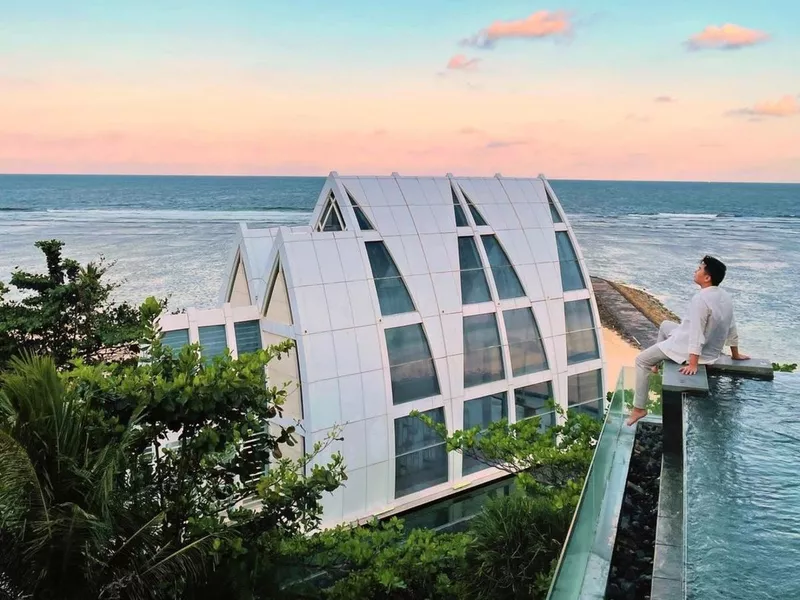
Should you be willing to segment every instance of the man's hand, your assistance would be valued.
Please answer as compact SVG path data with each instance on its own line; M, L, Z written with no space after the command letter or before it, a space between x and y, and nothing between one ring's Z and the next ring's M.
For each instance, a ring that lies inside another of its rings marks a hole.
M689 354L689 363L680 368L679 371L681 374L688 375L694 375L698 372L699 354Z

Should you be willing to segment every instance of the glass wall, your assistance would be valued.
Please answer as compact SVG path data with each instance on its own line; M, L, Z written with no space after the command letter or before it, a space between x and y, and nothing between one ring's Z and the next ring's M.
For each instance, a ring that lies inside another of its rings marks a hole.
M482 434L490 424L508 418L506 393L501 393L465 401L463 407L463 429L467 430L479 426ZM474 457L463 454L462 474L467 475L487 468L486 464Z
M563 223L561 216L558 211L552 198L547 190L546 193L550 210L553 223L556 224Z
M592 314L591 305L588 299L564 302L565 311L567 352L568 365L599 358L599 348Z
M189 344L189 334L188 329L178 329L180 330L164 331L161 339L163 345L172 349L174 354L178 353L182 347Z
M469 225L467 220L463 209L459 201L455 191L451 185L451 192L453 200L456 225L458 227L468 227Z
M382 316L410 312L415 310L414 306L406 287L398 270L383 242L378 241L365 243L376 288Z
M490 301L491 297L484 270L474 238L470 237L458 237L462 304L469 304Z
M209 360L217 356L222 355L227 347L227 343L225 325L214 325L212 326L198 327L199 341L201 345L201 355L205 358Z
M589 414L597 418L602 418L604 411L604 404L602 378L602 374L601 369L574 375L568 377L568 407L573 410Z
M262 346L261 341L260 324L258 320L239 322L234 323L237 352L240 355L260 350Z
M514 377L547 369L548 365L540 333L531 308L521 308L503 312L510 353L512 372Z
M440 390L434 364L423 328L421 324L386 329L385 333L390 366L392 393L394 404L399 404L422 398L438 395Z
M525 293L521 283L505 252L494 235L483 235L482 240L494 278L499 298L504 299L523 297Z
M374 228L367 217L362 209L355 200L350 191L345 188L347 195L355 214L358 225L361 230L373 230Z
M445 441L441 436L417 417L408 416L395 419L395 497L398 498L448 481L448 460ZM443 407L422 412L436 423L445 424Z
M563 291L568 291L577 290L586 288L584 280L577 257L568 232L564 231L555 231L560 266Z
M549 405L553 399L552 383L548 381L520 388L514 390L514 397L516 420L519 421L536 416L541 417L540 426L541 431L556 424L554 408Z
M464 197L467 204L469 210L472 216L476 226L487 226L487 223L484 219L480 213L473 204L470 199L462 189L462 194Z
M491 313L463 317L464 350L464 386L469 387L505 378L502 360L502 352L495 313Z

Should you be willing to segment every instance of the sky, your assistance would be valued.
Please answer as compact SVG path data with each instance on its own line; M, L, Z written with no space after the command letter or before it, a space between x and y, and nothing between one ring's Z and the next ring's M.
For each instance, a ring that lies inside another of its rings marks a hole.
M127 1L0 0L0 173L240 174L281 175L369 174L546 175L551 178L800 182L800 3L795 0L674 0L670 2L615 0L547 4L518 0L323 0L149 0Z

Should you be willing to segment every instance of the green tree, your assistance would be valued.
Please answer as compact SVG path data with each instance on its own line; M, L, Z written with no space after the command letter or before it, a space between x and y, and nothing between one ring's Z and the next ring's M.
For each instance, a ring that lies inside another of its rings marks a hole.
M234 359L228 354L207 362L192 345L175 354L153 335L144 345L147 358L138 364L86 364L78 360L72 370L59 372L51 359L29 359L45 367L25 370L18 358L11 361L12 371L0 383L4 400L0 431L4 432L0 476L0 539L5 542L0 570L0 598L6 589L9 597L74 598L260 598L259 584L276 579L277 549L281 540L318 527L322 494L336 489L345 477L341 456L335 454L328 465L311 464L323 443L297 462L281 457L281 449L296 443L293 428L265 427L268 420L280 415L287 391L268 384L264 366L289 350L290 342Z
M473 537L468 534L438 533L427 529L404 530L403 522L395 518L383 523L374 522L365 526L352 528L343 526L309 536L298 537L284 542L282 549L285 557L302 568L294 572L294 581L283 584L282 597L300 599L358 600L364 599L407 600L419 599L454 600L463 597L464 580L467 575L465 557Z
M138 353L138 342L147 323L163 308L163 304L151 298L141 307L115 302L111 297L118 285L105 281L110 265L101 260L82 266L77 261L62 257L63 243L57 240L35 242L45 256L47 268L45 273L31 273L17 269L11 276L10 287L0 282L0 369L13 356L25 351L51 357L58 367L68 366L70 360L77 357L87 362L94 362L135 357ZM10 297L11 288L15 288L14 298Z
M99 415L98 435L117 438L133 429L136 433L135 453L143 453L152 447L153 461L131 461L121 483L140 507L164 512L163 542L176 544L210 535L223 536L214 547L215 568L199 586L188 585L185 594L192 598L212 598L237 592L239 598L255 597L255 589L275 577L272 563L276 546L282 538L317 528L320 519L322 494L334 491L346 477L342 457L336 453L326 466L311 463L325 444L317 444L309 455L296 462L283 458L281 449L296 444L295 427L267 427L267 422L282 415L287 389L270 385L265 375L265 364L286 355L294 343L290 341L232 359L228 352L209 361L201 357L198 345L188 345L177 353L162 345L157 336L151 335L144 347L148 358L139 365L113 364L79 365L65 376L88 405Z
M571 482L582 482L593 455L594 444L599 436L601 423L588 415L570 411L562 424L546 428L541 427L541 418L537 416L521 420L512 424L505 419L492 423L484 430L478 427L449 434L445 426L416 411L412 413L436 431L446 442L447 450L460 452L485 464L520 476L521 483L532 489L561 489ZM564 411L553 404L554 410L562 416Z
M576 503L575 498L569 493L557 492L541 495L531 495L518 492L511 495L490 500L471 523L470 532L475 537L466 554L466 571L472 575L465 580L466 597L478 600L505 600L546 598L549 589L550 581L562 546L567 535Z
M132 437L128 431L112 443L98 444L91 437L92 416L83 402L65 386L50 358L12 358L9 371L0 378L0 585L0 598L82 599L86 598L131 599L155 598L173 581L187 581L201 574L204 553L211 541L208 536L171 544L162 540L161 528L165 514L161 510L141 511L115 482L130 454Z

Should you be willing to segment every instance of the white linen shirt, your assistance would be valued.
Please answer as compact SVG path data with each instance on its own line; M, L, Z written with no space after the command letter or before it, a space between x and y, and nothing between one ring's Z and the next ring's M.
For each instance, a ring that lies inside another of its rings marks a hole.
M732 299L726 291L716 286L711 286L698 291L690 302L687 315L667 339L657 344L664 354L677 363L681 364L688 361L690 353L699 355L699 364L713 364L720 356L725 346L739 347L738 336L733 311Z

